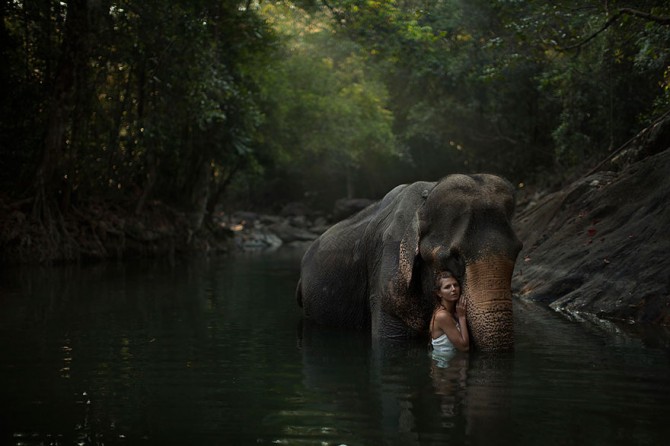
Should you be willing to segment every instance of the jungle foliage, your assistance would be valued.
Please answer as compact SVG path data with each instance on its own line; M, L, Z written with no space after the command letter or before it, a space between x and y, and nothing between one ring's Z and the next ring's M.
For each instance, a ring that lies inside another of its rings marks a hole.
M0 2L3 99L0 103L0 185L10 200L31 203L33 217L44 221L92 200L103 200L142 213L148 200L161 200L190 213L194 230L215 207L272 207L307 197L321 204L345 194L376 197L400 182L437 178L455 171L487 171L502 174L516 183L536 181L556 172L566 176L602 158L670 108L670 6L659 0L620 1L452 0L313 0L309 1L101 0L34 1L7 0Z

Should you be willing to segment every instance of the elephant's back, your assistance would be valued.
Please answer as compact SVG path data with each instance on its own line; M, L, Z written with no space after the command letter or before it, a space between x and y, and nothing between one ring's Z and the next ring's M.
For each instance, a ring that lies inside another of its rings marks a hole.
M419 182L408 185L399 185L379 200L358 213L334 225L314 241L302 259L300 284L297 293L305 315L316 322L327 325L363 327L370 324L370 302L371 284L375 283L382 254L383 239L388 232L389 226L397 223L398 214L407 214L408 219L414 214L435 183Z
M345 326L362 328L369 325L368 283L366 271L365 253L361 242L345 232L338 232L318 239L314 242L303 258L298 295L305 316L319 324L337 326Z

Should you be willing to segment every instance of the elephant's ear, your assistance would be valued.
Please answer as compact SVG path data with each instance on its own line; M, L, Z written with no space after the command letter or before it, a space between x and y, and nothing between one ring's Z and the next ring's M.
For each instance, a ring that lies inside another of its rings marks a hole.
M412 275L415 268L415 262L419 255L419 247L421 219L418 211L408 223L399 245L398 262L394 269L394 274L391 280L389 292L386 296L385 310L401 319L407 326L418 332L425 331L420 304L413 294Z
M380 286L387 291L381 294L383 312L391 315L401 320L407 327L411 327L416 332L424 332L423 311L421 307L420 296L415 296L417 288L412 282L418 280L413 275L416 269L416 263L419 256L419 245L422 232L423 212L423 206L434 184L428 183L415 183L413 193L406 196L406 200L397 206L392 223L388 226L384 236L385 243L384 252L381 259L382 265L382 272L381 279L385 282Z
M402 238L400 242L398 267L396 279L397 287L396 292L401 295L407 295L412 278L412 274L414 267L414 262L418 255L420 234L420 222L419 211L417 211L407 226Z

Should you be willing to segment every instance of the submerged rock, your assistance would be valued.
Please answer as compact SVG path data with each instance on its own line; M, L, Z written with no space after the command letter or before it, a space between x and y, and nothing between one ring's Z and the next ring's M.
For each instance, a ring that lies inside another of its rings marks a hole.
M245 232L235 237L235 243L238 248L244 251L260 251L258 250L266 251L266 250L270 251L279 248L283 243L281 239L276 235L268 231L260 230L252 230L254 231Z

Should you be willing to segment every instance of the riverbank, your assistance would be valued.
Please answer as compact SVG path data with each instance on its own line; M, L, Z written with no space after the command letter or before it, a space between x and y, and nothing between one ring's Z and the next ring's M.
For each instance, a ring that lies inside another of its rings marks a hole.
M32 202L27 200L12 203L5 197L0 196L0 264L9 265L85 262L144 257L158 257L182 255L213 255L252 251L259 252L284 248L303 249L336 221L362 209L372 201L363 199L338 201L330 215L315 214L299 204L288 205L277 215L243 211L231 213L217 212L197 230L193 229L187 214L159 201L147 203L142 214L138 215L121 206L102 202L79 203L62 213L58 212L48 223L32 218Z

